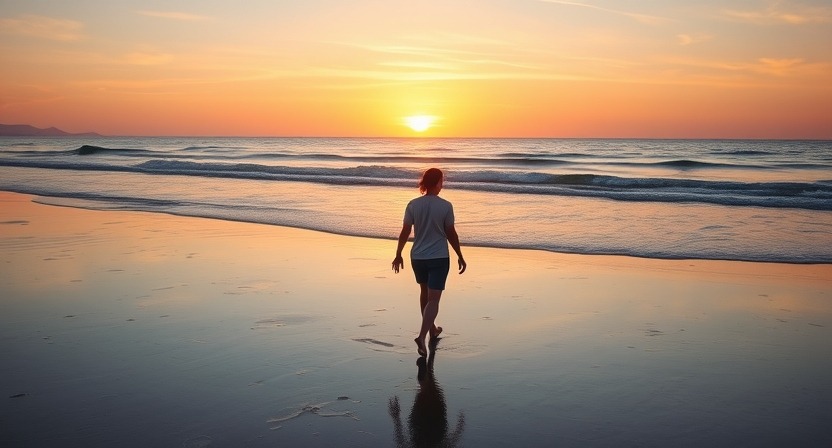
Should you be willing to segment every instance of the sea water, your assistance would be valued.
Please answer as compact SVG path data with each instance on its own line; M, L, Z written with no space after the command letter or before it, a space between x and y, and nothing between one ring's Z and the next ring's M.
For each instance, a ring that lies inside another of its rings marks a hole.
M137 210L298 227L347 235L394 239L398 235L406 202L419 194L415 185L422 170L435 166L446 171L445 188L441 194L454 204L457 229L464 245L532 249L585 254L607 254L680 259L716 259L796 263L832 263L832 141L548 139L303 138L161 138L155 137L15 138L0 138L0 190L34 194L44 203L109 210Z

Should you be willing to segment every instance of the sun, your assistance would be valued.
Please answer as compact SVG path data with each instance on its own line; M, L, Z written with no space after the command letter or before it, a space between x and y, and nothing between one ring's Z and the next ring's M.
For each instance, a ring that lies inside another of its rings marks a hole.
M413 116L409 116L404 118L405 124L414 131L419 132L423 132L430 128L436 119L436 116L424 115L415 115Z

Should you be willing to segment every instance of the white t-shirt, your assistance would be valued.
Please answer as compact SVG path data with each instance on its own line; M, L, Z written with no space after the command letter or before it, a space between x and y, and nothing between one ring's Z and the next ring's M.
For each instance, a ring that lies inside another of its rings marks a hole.
M411 251L411 259L420 259L449 258L449 253L445 228L454 225L454 215L452 203L436 195L424 195L410 201L406 208L404 216L404 225L414 225L415 236Z

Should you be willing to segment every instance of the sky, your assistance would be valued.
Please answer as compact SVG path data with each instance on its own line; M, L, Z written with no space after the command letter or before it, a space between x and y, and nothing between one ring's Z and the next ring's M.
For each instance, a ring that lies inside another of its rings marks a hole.
M244 2L211 0L158 1L154 0L3 0L0 4L0 123L55 127L72 132L96 132L107 135L232 136L381 136L631 138L743 138L832 139L832 4L827 0L577 0L430 0L417 2L393 0L248 0ZM418 132L407 125L422 115Z

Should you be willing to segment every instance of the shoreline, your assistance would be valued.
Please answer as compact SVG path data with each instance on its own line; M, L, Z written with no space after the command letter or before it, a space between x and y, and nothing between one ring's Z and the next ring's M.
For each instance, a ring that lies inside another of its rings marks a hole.
M423 382L412 340L418 326L417 288L408 265L398 276L389 269L396 243L278 226L142 212L89 210L37 204L30 195L0 192L0 352L4 382L0 422L13 445L156 446L394 445L398 434L408 435L408 415L422 415L425 396L442 406L448 436L458 429L464 446L636 445L649 446L693 445L814 446L832 439L829 403L832 398L832 266L703 260L666 260L462 246L470 268L463 276L451 273L437 324L444 327L430 382ZM400 405L400 433L391 405Z
M175 217L214 220L254 225L264 225L282 228L287 228L320 233L349 238L369 239L383 241L396 241L393 236L388 238L347 233L288 224L276 224L268 222L238 219L226 217L202 216L165 211L127 210L117 210L88 207L79 204L61 203L65 201L79 201L72 197L44 196L7 190L0 190L0 193L6 193L27 196L31 197L32 202L45 206L64 207L92 211L108 211L142 213L157 213ZM485 249L515 251L527 251L547 253L558 255L597 257L621 257L647 260L688 262L705 261L720 262L757 263L779 265L809 265L832 266L832 262L816 261L791 261L715 258L671 257L608 253L601 252L595 253L590 253L550 250L550 249L478 244L467 244L466 247L475 247Z
M451 141L429 143L353 140L299 139L289 142L244 139L234 142L204 138L185 139L117 139L86 156L56 142L6 142L3 189L47 196L67 196L60 203L104 209L134 209L298 227L362 237L393 238L391 230L401 227L401 205L416 196L415 181L427 165L443 166L448 172L448 189L442 193L456 206L466 243L587 255L618 255L675 260L703 259L805 264L832 263L832 233L829 229L829 186L823 144L715 143L682 141L664 144L622 144L615 141L525 144L486 140L477 145Z

